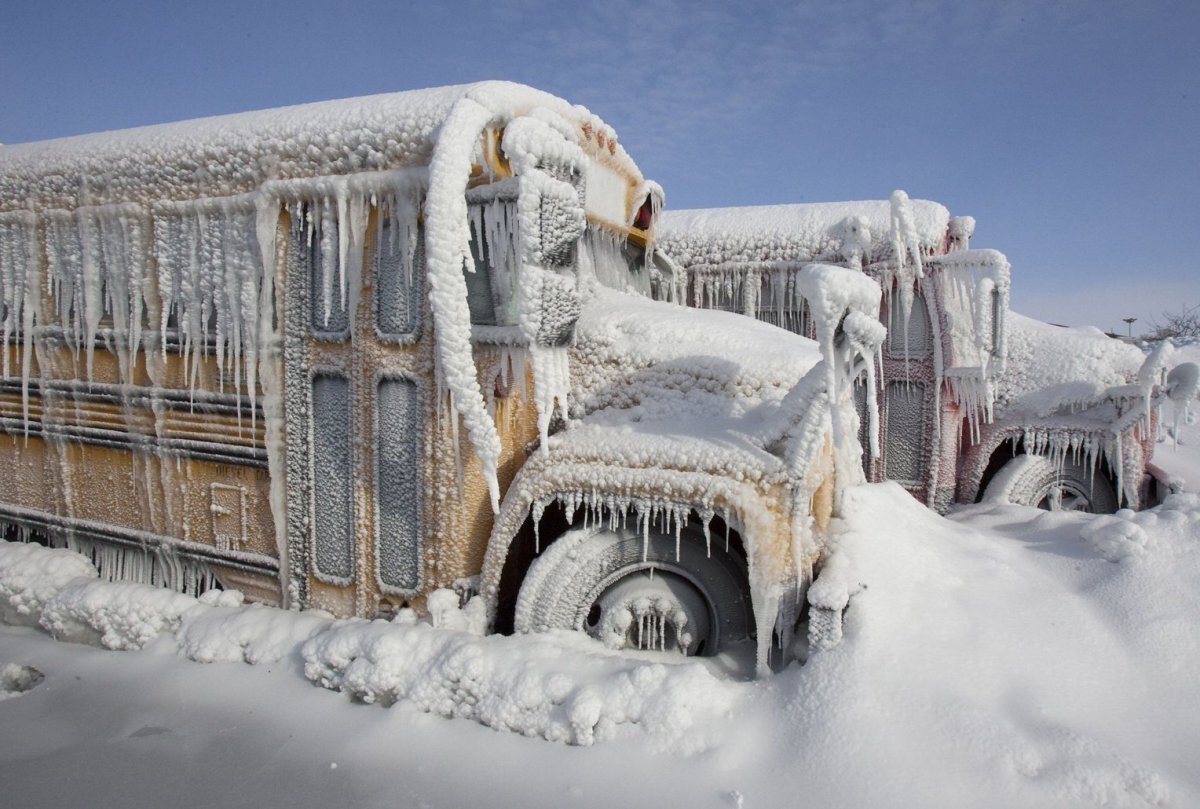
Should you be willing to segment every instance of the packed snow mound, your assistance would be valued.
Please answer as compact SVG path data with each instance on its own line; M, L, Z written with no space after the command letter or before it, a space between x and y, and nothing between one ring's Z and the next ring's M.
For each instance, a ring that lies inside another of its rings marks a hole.
M150 585L127 582L76 581L69 584L49 599L42 611L40 623L55 639L100 646L114 650L138 650L162 635L172 634L178 629L186 613L199 603L193 597Z
M31 666L14 663L0 666L0 700L11 698L27 692L42 682L44 676L42 672Z
M489 626L489 619L483 599L473 598L461 605L459 593L450 588L441 588L429 594L427 601L431 624L436 628L447 629L481 636L487 633ZM417 624L415 612L409 609L401 613L400 623Z
M295 650L298 645L329 624L333 619L325 613L285 611L260 605L235 606L231 605L190 611L175 633L175 639L180 654L194 661L203 663L226 662L243 662L254 665L273 662L282 659Z
M1093 327L1058 327L1010 311L1008 315L1007 362L1006 372L997 378L996 406L998 411L1044 417L1064 407L1089 405L1100 399L1108 388L1125 385L1135 380L1146 356L1134 346L1109 337Z
M886 259L894 256L891 219L894 207L889 199L845 202L663 211L657 227L657 245L682 266L696 267L765 262L834 262L845 259L855 249L864 250L864 263ZM914 243L927 253L943 253L950 218L949 211L939 203L922 200L907 200L911 211Z
M730 710L740 692L738 685L718 679L703 664L678 660L668 664L616 654L590 638L574 632L510 637L483 636L487 621L482 599L473 598L463 606L454 590L437 590L429 597L431 616L422 621L412 609L401 610L394 621L354 619L336 622L328 613L287 611L260 605L243 605L237 591L211 591L197 598L147 585L73 577L47 597L40 613L41 626L57 639L125 651L139 651L155 641L193 661L265 664L299 654L308 680L366 703L398 704L449 718L465 718L496 729L580 746L611 739L635 726L653 745L678 752L699 751L712 741L698 728ZM32 566L28 559L38 557L41 569L69 569L71 556L38 546L0 543L0 575L7 575L14 559L23 570Z
M1112 515L1101 515L1090 521L1081 530L1081 538L1100 555L1113 562L1145 553L1152 545L1150 537L1163 533L1200 538L1200 495L1189 492L1169 494L1159 506L1139 512L1123 509Z
M1199 502L1180 500L1158 514L1154 541L1133 563L1111 564L1080 539L1082 527L1099 521L1093 515L1045 512L1014 506L977 505L958 511L950 521L922 507L893 482L850 488L832 541L834 573L826 584L814 583L818 602L835 610L845 605L843 642L832 650L811 649L806 664L777 675L762 698L762 713L777 717L770 738L728 764L743 767L763 751L805 788L810 802L850 806L1154 806L1194 792L1193 746L1200 738L1189 669L1200 656L1194 628L1200 620L1200 599L1192 583L1200 573ZM829 772L862 775L830 778Z
M70 582L78 578L95 579L98 575L94 566L82 555L66 549L50 549L34 544L0 542L0 622L16 625L38 626L42 611L47 602Z
M496 729L578 746L616 738L622 726L633 725L670 749L705 746L697 727L730 709L738 686L719 680L700 663L666 664L635 660L608 652L599 643L573 632L506 637L480 637L419 624L405 626L378 620L352 619L337 622L302 646L306 677L324 687L344 692L356 700L388 706L399 703L448 718L466 718Z
M183 672L171 660L142 671L143 660L57 648L23 630L5 630L0 641L3 662L39 662L57 693L31 693L35 711L5 710L8 773L29 769L28 737L46 740L46 770L87 743L111 747L111 714L162 710L156 700L186 682L207 712L175 717L188 742L165 752L167 762L218 771L233 746L295 738L278 750L287 783L320 786L325 804L342 805L348 789L368 802L395 802L397 780L422 779L431 786L414 797L463 805L479 801L475 781L461 790L463 761L485 761L483 796L498 803L611 805L615 773L637 775L618 792L627 805L760 806L790 806L801 793L811 805L996 808L1200 806L1200 707L1195 698L1195 673L1200 667L1200 498L1188 493L1128 519L1149 536L1143 550L1110 564L1082 534L1114 518L984 503L959 509L949 519L938 517L891 483L850 488L818 598L828 610L844 609L844 640L833 650L809 650L806 663L755 683L724 683L690 670L696 663L654 669L658 662L607 657L599 644L568 637L485 638L433 629L404 612L406 623L330 622L311 639L343 650L333 676L355 669L382 703L403 678L396 670L424 664L431 680L419 698L452 713L417 714L423 704L404 694L390 711L338 711L317 689L295 689L298 670ZM611 715L644 702L640 722L595 723L595 737L615 740L587 753L528 743L430 717L447 715L512 717L512 727L568 736L595 714ZM244 728L258 735L230 737L224 718L241 710L265 718ZM163 767L150 783L171 795L175 768ZM484 695L479 708L460 707L452 695ZM655 749L706 751L694 756L648 756ZM92 771L100 784L112 765L107 758ZM420 661L389 656L424 647ZM537 774L513 788L511 771ZM101 697L110 710L78 712ZM593 710L582 707L586 688L597 695ZM233 789L254 788L243 771ZM330 749L337 749L338 771L329 771ZM545 695L566 695L546 710ZM302 765L312 778L295 781Z
M1096 553L1111 562L1117 562L1128 557L1144 552L1150 538L1145 530L1134 520L1135 512L1129 509L1123 509L1112 515L1102 515L1082 528L1081 537Z

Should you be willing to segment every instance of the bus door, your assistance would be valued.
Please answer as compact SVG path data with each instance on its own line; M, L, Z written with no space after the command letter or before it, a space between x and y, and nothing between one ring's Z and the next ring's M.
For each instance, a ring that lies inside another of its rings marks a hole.
M422 587L423 454L430 390L430 355L422 334L423 249L413 203L406 211L380 197L380 204L370 207L362 245L339 238L337 214L328 210L331 201L311 201L289 208L289 247L284 356L288 414L288 530L293 572L290 585L301 604L341 614L372 615L404 602ZM352 266L361 255L362 267Z

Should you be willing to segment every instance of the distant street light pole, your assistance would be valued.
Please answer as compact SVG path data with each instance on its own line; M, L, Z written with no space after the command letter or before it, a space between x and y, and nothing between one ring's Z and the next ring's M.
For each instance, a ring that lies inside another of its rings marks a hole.
M1122 320L1127 324L1128 328L1128 336L1132 337L1132 324L1137 321L1137 318L1129 317Z

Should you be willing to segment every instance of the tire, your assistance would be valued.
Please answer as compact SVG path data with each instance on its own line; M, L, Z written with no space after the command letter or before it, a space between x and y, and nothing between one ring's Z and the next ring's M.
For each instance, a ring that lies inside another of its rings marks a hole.
M1060 469L1049 458L1039 455L1021 455L1007 462L990 481L985 492L984 501L1005 502L1053 511L1078 511L1090 513L1114 513L1119 507L1117 495L1109 479L1098 470L1094 470L1085 464L1068 459Z
M559 538L533 562L521 586L514 614L514 628L520 632L542 632L560 629L580 630L616 649L654 649L701 656L712 656L752 637L754 624L745 563L735 554L726 551L722 542L713 541L710 554L704 537L695 529L684 529L677 547L675 536L651 533L648 539L634 529L574 528Z

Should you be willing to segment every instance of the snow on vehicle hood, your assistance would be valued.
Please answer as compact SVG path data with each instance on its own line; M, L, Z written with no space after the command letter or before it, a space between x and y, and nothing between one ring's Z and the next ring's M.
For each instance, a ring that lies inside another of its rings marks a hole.
M594 300L585 308L577 326L578 379L573 382L576 398L586 413L607 409L636 409L638 419L673 418L683 415L740 416L761 403L781 399L821 358L816 342L734 313L696 310L597 287Z
M656 236L659 247L684 267L750 262L787 261L791 262L834 261L844 256L843 245L849 240L861 239L864 225L869 239L866 262L883 260L893 255L891 232L892 202L888 200L861 201L665 211L660 216ZM931 253L943 252L950 216L949 211L939 203L922 200L908 200L912 215L912 224L921 248ZM851 223L856 227L853 233L847 228Z
M1044 417L1064 407L1083 407L1100 401L1109 389L1134 382L1146 356L1134 346L1109 337L1094 327L1062 327L1049 324L1009 311L1008 316L1008 358L1006 371L997 380L996 406L1000 413Z
M762 435L784 398L821 359L816 342L739 315L691 309L597 286L578 323L572 362L572 428L551 438L550 447L558 457L607 458L632 467L658 466L723 471L737 478L758 478L769 469L780 469L780 460L765 450Z

